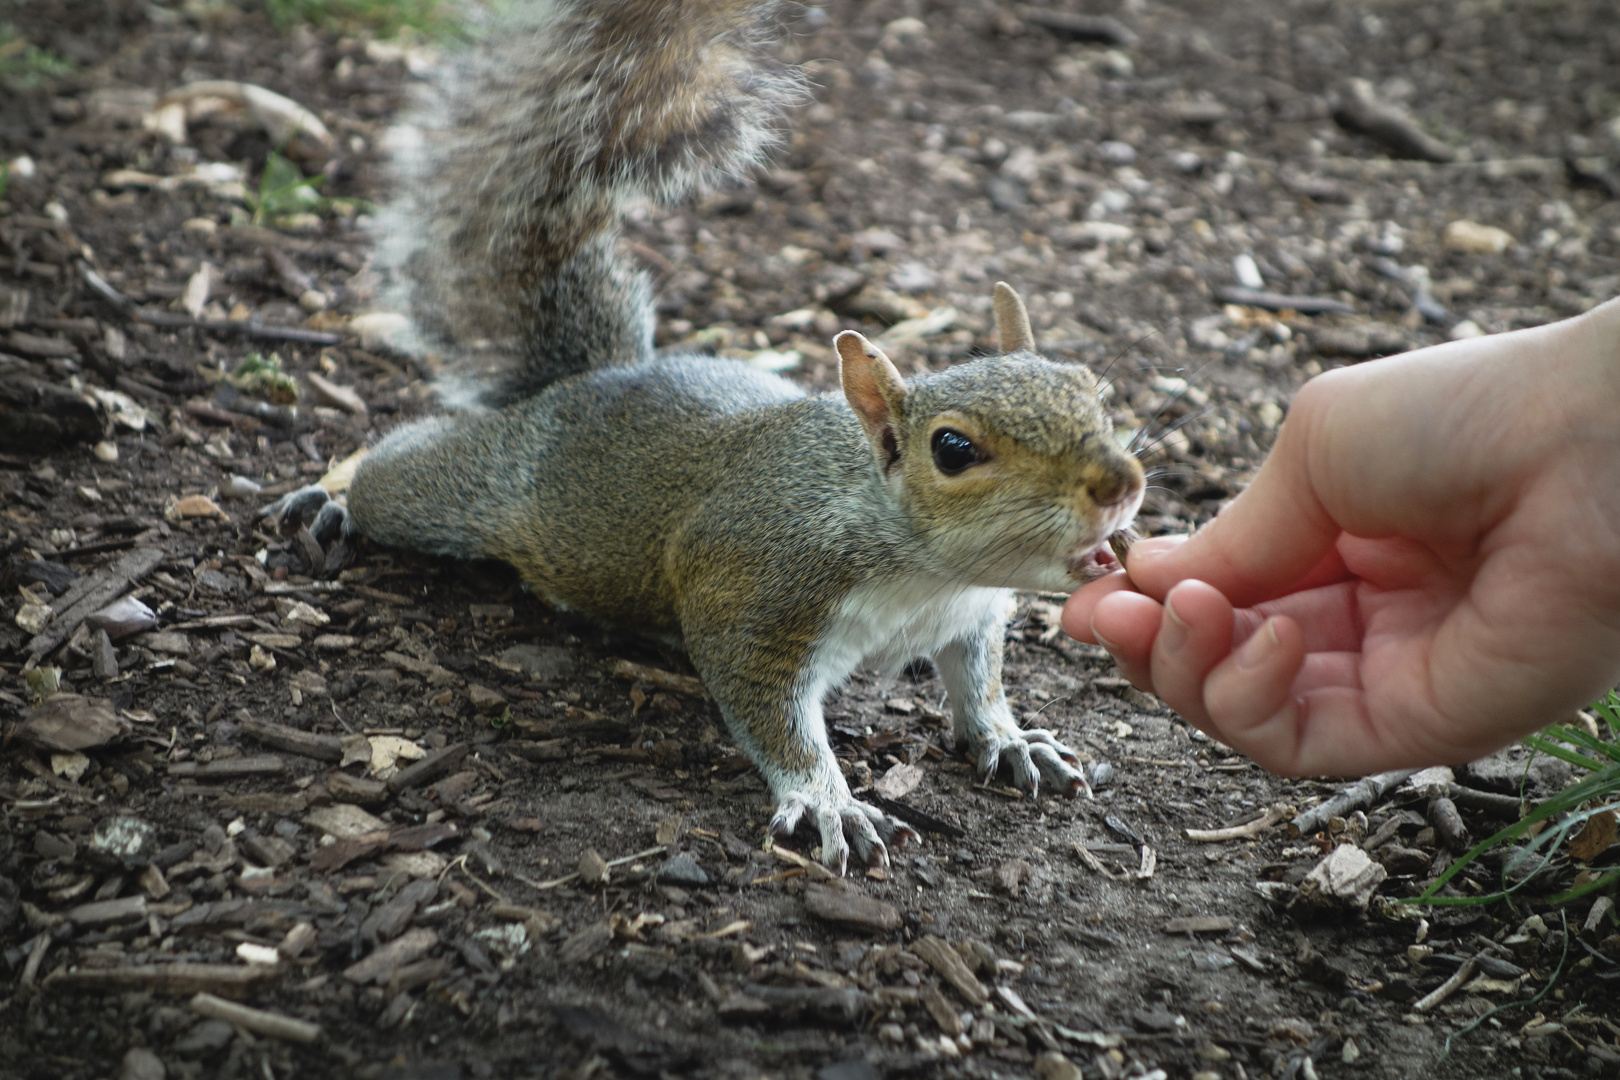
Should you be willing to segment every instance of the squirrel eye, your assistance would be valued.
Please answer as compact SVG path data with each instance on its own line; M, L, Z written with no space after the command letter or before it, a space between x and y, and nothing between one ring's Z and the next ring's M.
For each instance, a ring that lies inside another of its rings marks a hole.
M932 453L934 462L939 470L946 475L953 476L984 460L985 456L968 437L953 429L941 428L932 436Z

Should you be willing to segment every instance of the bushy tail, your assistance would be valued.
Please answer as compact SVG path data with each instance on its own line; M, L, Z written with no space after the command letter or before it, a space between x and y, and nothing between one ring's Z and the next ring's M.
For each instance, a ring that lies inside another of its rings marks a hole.
M653 310L647 278L617 251L620 211L632 199L676 200L706 178L740 173L775 142L780 111L801 93L801 76L764 55L777 0L512 0L508 11L480 32L476 46L446 62L412 115L399 160L395 199L383 218L382 267L393 275L424 350L451 361L440 390L449 405L496 407L529 395L557 379L592 367L637 360L652 350Z

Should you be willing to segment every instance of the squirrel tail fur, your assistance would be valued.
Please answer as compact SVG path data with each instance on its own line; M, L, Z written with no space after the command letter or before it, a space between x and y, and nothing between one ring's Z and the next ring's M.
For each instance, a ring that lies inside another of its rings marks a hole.
M532 395L559 378L595 367L637 361L652 352L654 311L647 277L618 250L621 212L632 200L677 200L703 181L742 173L776 142L778 116L802 94L802 76L765 54L777 0L513 0L466 51L445 61L398 138L396 199L384 214L380 267L391 275L414 324L416 349L450 361L439 381L440 396L451 406L493 409Z

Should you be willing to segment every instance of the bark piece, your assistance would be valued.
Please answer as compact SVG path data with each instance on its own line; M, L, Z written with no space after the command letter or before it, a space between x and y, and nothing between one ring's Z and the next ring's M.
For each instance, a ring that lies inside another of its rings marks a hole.
M1416 773L1417 769L1401 769L1378 774L1364 779L1342 790L1338 795L1296 816L1288 826L1289 838L1313 834L1327 827L1329 819L1343 816L1357 809L1366 809L1381 799L1386 794Z
M260 755L249 757L223 759L207 763L187 762L170 763L169 776L197 779L230 779L259 776L279 775L287 771L287 764L281 757L273 755Z
M465 742L451 744L441 749L431 752L412 765L394 774L387 782L389 788L397 792L425 785L449 773L469 752L470 746Z
M1293 311L1303 315L1330 314L1354 314L1354 309L1345 303L1331 298L1302 295L1292 295L1232 286L1216 289L1215 298L1219 302L1259 308L1272 311Z
M806 908L814 915L829 922L876 934L891 933L903 925L902 917L893 905L851 890L815 884L807 886L805 894Z
M620 659L615 665L612 672L614 677L632 681L643 681L660 689L706 699L709 694L700 679Z
M343 973L345 979L360 986L369 983L386 984L398 969L420 958L438 944L438 934L429 928L416 928L375 950L370 955L346 969Z
M910 951L928 963L940 977L950 984L973 1006L981 1006L990 999L988 992L973 974L959 953L942 939L935 935L924 935L911 945Z
M113 565L77 582L50 605L57 617L46 629L29 641L26 650L36 661L68 638L87 617L100 610L121 594L133 583L142 579L159 565L165 557L162 551L149 548L139 548L127 553Z
M342 760L343 752L338 737L307 732L289 726L254 718L243 709L236 714L236 722L244 733L263 743L276 749L334 763Z
M1044 9L1031 9L1022 13L1023 22L1048 30L1056 36L1068 40L1104 44L1119 48L1129 48L1137 43L1138 36L1120 21L1110 16L1091 16Z
M128 727L119 720L108 700L58 692L52 695L29 713L18 730L18 736L47 750L70 753L103 745L119 737Z
M1235 920L1228 916L1194 916L1171 919L1162 926L1163 932L1170 934L1224 933L1233 929L1236 925Z

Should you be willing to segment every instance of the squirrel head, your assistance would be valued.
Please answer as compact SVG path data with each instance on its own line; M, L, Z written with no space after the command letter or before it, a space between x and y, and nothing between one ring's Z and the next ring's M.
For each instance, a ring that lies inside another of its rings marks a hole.
M1055 363L1037 354L1027 312L1015 291L999 282L993 298L1001 353L905 381L885 355L860 334L847 330L835 339L844 394L869 440L878 472L942 570L985 586L1064 592L1114 566L1106 538L1131 522L1141 502L1145 481L1140 463L1117 444L1099 398L1096 377L1084 366Z

